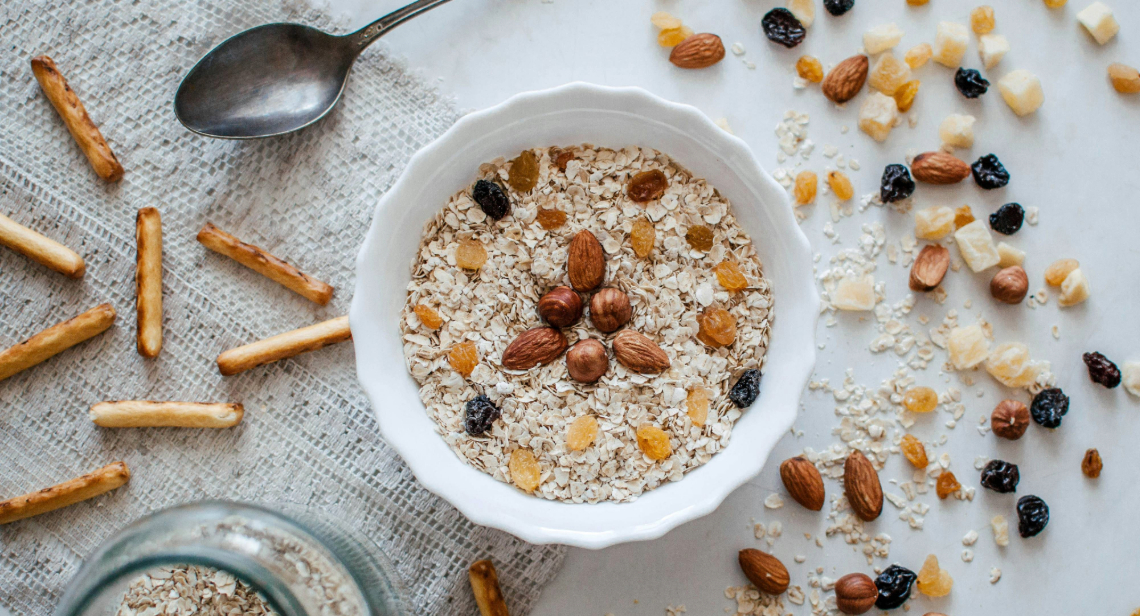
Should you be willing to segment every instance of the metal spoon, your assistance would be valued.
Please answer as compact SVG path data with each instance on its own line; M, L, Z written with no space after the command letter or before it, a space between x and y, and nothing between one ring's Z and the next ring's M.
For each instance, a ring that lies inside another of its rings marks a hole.
M229 38L205 55L187 74L175 94L174 109L178 120L192 132L211 137L237 139L268 137L291 132L312 124L328 113L339 101L355 58L370 44L398 25L449 0L418 0L383 17L354 33L338 36L304 25L282 23L268 24L247 30Z

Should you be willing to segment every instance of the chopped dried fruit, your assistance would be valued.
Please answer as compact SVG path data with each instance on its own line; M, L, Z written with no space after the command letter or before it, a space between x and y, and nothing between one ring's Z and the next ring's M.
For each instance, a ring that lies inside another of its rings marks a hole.
M804 205L812 203L816 196L818 188L818 177L813 171L802 171L796 176L793 191L794 198L797 205Z
M1119 24L1115 18L1111 9L1102 2L1098 1L1091 4L1077 14L1077 19L1100 45L1104 45L1116 35L1119 30Z
M703 427L707 420L710 403L708 391L704 388L700 386L695 386L687 393L686 404L687 414L690 418L693 424L698 427Z
M976 117L968 115L952 114L944 119L939 128L939 136L944 144L957 148L968 148L972 146L974 141L973 127L976 121Z
M1032 495L1020 497L1017 504L1019 534L1024 538L1032 537L1042 532L1049 522L1049 509L1046 503L1039 497Z
M904 84L910 81L911 73L910 67L904 62L896 58L890 51L880 55L869 75L868 83L871 87L889 96L893 96Z
M1044 99L1044 92L1039 78L1027 70L1019 69L1006 74L998 81L997 86L1005 102L1018 116L1024 116L1033 113L1042 106Z
M1140 361L1128 361L1124 363L1122 371L1122 381L1126 391L1136 397L1140 397Z
M909 388L905 393L903 399L903 403L906 409L912 412L921 413L925 413L933 411L937 407L938 401L938 394L931 388L923 386Z
M856 0L823 0L823 4L826 10L833 16L841 16L853 8Z
M1075 259L1060 259L1048 266L1045 271L1044 276L1046 283L1053 286L1060 286L1071 272L1079 268L1079 262Z
M714 238L712 230L708 227L703 225L696 225L689 228L686 234L686 240L690 247L696 250L703 251L707 251L711 249L713 245Z
M999 493L1008 493L1015 492L1020 478L1018 466L1002 460L990 460L982 470L980 480L982 486Z
M1088 369L1089 376L1092 381L1110 389L1118 387L1121 382L1121 373L1117 365L1102 354L1098 352L1091 352L1083 354L1083 360Z
M947 340L947 348L951 364L958 370L965 370L970 369L980 364L987 358L989 351L989 342L980 325L976 324L965 327L961 327L951 330Z
M1081 468L1084 475L1090 478L1098 478L1103 468L1103 463L1100 455L1097 449L1093 448L1087 450L1082 460Z
M878 590L878 597L874 605L882 610L892 609L902 606L910 596L913 585L918 577L914 572L898 565L891 565L875 579L875 584Z
M663 30L666 29L679 28L682 24L681 20L667 12L661 11L654 13L651 17L651 23L658 28Z
M962 487L952 472L948 470L944 470L939 476L936 486L936 491L939 498L944 499L950 495L958 492ZM930 595L933 596L943 596L941 595Z
M900 112L908 112L912 106L920 87L920 80L913 80L905 83L895 92L894 96Z
M921 43L907 51L904 57L904 61L913 69L919 68L927 63L931 59L933 52L931 45L927 43Z
M1011 49L1009 41L1004 36L995 34L985 34L980 37L978 43L978 53L984 67L988 70L994 68L1004 57Z
M837 283L835 290L831 295L831 305L837 309L848 311L869 311L874 309L877 299L874 287L874 279L872 273L862 276L846 276Z
M1133 94L1140 93L1140 72L1135 68L1119 63L1113 63L1108 68L1108 75L1115 90L1120 93L1129 94Z
M759 395L761 375L760 371L756 369L749 369L744 372L730 390L729 395L730 400L739 408L745 408L750 406L756 399Z
M472 196L485 214L496 221L502 219L510 210L510 200L498 184L484 180L478 180L472 190Z
M1063 7L1067 4L1068 0L1044 0L1045 5L1050 8L1058 8Z
M525 150L515 159L511 162L511 166L508 173L508 184L515 190L521 192L528 192L534 188L537 183L539 174L539 167L537 159L533 152L529 150Z
M672 454L672 446L666 433L661 429L650 424L643 424L636 429L636 437L638 445L641 450L646 456L655 461L660 461L669 458Z
M945 206L936 206L915 211L915 235L917 239L937 240L947 236L955 230L955 211Z
M567 213L561 210L550 208L540 208L537 213L536 219L542 228L549 231L562 227L566 222L568 218Z
M475 344L471 341L465 341L457 344L452 347L448 354L448 361L452 368L461 374L465 377L470 375L479 362L478 352Z
M747 287L749 282L737 263L729 261L724 261L716 266L715 272L718 282L726 289L731 292L739 291Z
M512 482L520 489L531 494L538 486L541 478L541 469L533 453L530 449L519 448L512 452L508 466Z
M913 6L923 6L929 3L930 0L906 0L908 5Z
M483 245L479 240L472 238L467 238L459 241L455 252L456 264L463 269L473 270L477 270L485 264L487 260L487 252Z
M1035 362L1031 360L1028 347L1020 343L1009 342L997 346L990 353L985 362L985 368L988 373L1004 385L1015 388L1027 387L1034 383L1041 370L1047 368L1047 362Z
M910 197L914 192L916 185L910 174L909 170L902 164L890 164L885 167L881 180L880 198L885 203L890 203L900 201Z
M806 33L804 26L795 16L792 12L784 8L773 8L762 19L761 26L764 33L769 40L788 48L792 48L798 45L804 40Z
M900 448L905 458L917 469L925 469L929 463L928 457L924 445L917 438L910 434L905 434L900 441Z
M992 32L995 26L994 8L990 6L979 6L971 12L970 17L971 27L975 34L982 35Z
M1069 307L1080 303L1088 299L1090 295L1090 288L1088 279L1084 275L1079 267L1067 275L1061 285L1061 291L1058 301L1058 305L1062 307Z
M469 435L478 436L490 429L494 421L500 417L501 413L500 409L492 403L486 395L479 395L466 403L465 408L465 430Z
M442 325L443 319L439 313L434 309L422 303L414 306L414 311L424 326L432 330L438 330Z
M1010 182L1010 175L995 154L992 153L981 157L971 165L972 174L979 187L988 190L1004 187Z
M836 171L829 171L827 177L829 186L837 198L843 201L851 199L854 195L854 188L848 176L842 172Z
M572 422L568 428L566 441L567 447L570 451L580 451L585 449L592 445L596 441L599 430L599 425L596 419L590 415L584 415Z
M872 55L876 55L894 47L899 43L904 35L904 33L894 22L873 27L864 33L863 38L863 46L867 54Z
M736 319L728 311L721 308L708 307L698 318L699 326L698 339L710 346L716 348L731 345L735 340L737 333Z
M936 38L933 48L933 60L950 68L960 67L964 55L967 50L969 37L966 25L950 22L940 22L937 28Z
M885 141L899 120L898 108L897 104L893 98L880 92L874 92L866 98L859 111L859 128L878 142Z
M964 205L954 211L954 227L956 231L976 220L969 205Z
M1069 411L1070 399L1060 388L1049 388L1043 390L1036 395L1031 403L1030 410L1033 419L1040 425L1047 428L1057 428L1062 422L1062 418Z
M1025 214L1024 209L1017 203L1009 203L1000 207L997 211L990 215L989 219L991 228L995 231L1007 235L1011 235L1017 232L1021 227L1023 223Z
M998 242L997 248L1000 258L998 266L1004 269L1013 266L1023 266L1025 259L1027 253L1011 246L1004 242Z
M658 33L657 41L660 46L668 48L676 46L694 34L693 30L686 26L681 26L674 28L664 29Z
M931 597L940 597L948 595L952 591L953 580L948 571L940 567L936 556L932 554L925 559L924 563L917 576L917 589L924 594Z
M627 188L627 193L630 199L639 203L645 203L659 198L663 195L669 184L667 176L659 168L638 173L630 179Z
M954 81L956 87L961 94L967 98L972 99L978 98L987 92L990 82L982 77L979 71L975 69L968 69L960 67L955 74Z
M645 219L639 219L633 223L630 235L632 249L637 256L643 258L647 257L653 250L656 238L656 232L653 223Z
M821 82L824 76L823 68L821 62L813 56L805 56L798 58L796 65L797 72L800 77L811 83L817 83Z

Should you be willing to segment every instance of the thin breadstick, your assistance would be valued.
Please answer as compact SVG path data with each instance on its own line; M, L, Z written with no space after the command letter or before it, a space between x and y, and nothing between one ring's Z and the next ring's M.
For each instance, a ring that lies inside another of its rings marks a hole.
M252 368L307 352L316 350L328 345L351 339L348 317L344 316L303 328L287 332L250 344L225 351L218 356L217 364L222 375L230 376Z
M498 581L497 575L491 560L481 560L472 564L469 569L469 579L481 616L510 616Z
M88 159L95 172L103 179L111 182L118 181L123 175L124 170L105 140L102 134L90 118L83 105L60 72L51 58L42 54L32 59L31 64L33 72L45 94L63 120L69 131Z
M96 425L109 428L158 427L218 428L232 427L241 422L244 414L243 404L237 403L205 403L183 402L129 401L111 401L97 403L91 407L89 416Z
M44 489L0 502L0 525L45 513L89 499L117 488L127 483L130 478L130 472L125 462L118 461L90 473Z
M139 209L136 220L137 260L136 278L137 338L137 349L141 356L155 358L161 350L163 341L162 320L162 233L160 213L153 206Z
M49 268L74 279L82 278L85 272L85 263L79 255L65 246L13 221L0 213L0 243L17 252Z
M228 257L316 303L324 305L329 302L334 292L334 288L326 283L310 277L289 264L258 247L243 242L207 222L197 235L197 240L207 248Z
M102 304L66 321L53 326L12 347L0 352L0 381L38 364L67 349L107 330L114 322L116 315L114 308L109 304Z

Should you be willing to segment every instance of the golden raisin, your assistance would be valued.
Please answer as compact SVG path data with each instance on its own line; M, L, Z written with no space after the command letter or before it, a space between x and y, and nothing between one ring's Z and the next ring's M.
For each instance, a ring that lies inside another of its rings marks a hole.
M955 211L954 225L956 230L976 220L969 205L963 205Z
M723 261L715 267L715 273L718 281L727 291L734 292L744 289L748 286L748 280L737 263L728 261Z
M736 320L728 311L721 308L708 307L705 312L698 316L699 329L697 338L707 345L715 348L730 345L734 342L737 333Z
M459 267L470 270L478 270L487 260L487 253L481 242L474 238L467 238L459 241L455 254L456 262Z
M1097 449L1093 448L1087 450L1081 464L1082 471L1085 476L1094 479L1099 477L1103 468L1103 461ZM692 411L690 409L690 416Z
M912 106L919 89L920 84L920 80L912 80L902 85L896 92L894 96L900 112L907 112Z
M627 187L627 193L632 202L645 203L660 198L668 186L668 178L659 168L638 173L629 180Z
M1061 259L1056 261L1047 267L1044 274L1046 283L1052 286L1060 286L1071 272L1079 268L1079 262L1075 259Z
M910 434L905 434L902 438L900 444L900 448L906 459L916 468L921 469L925 469L929 464L927 455L923 444L917 438Z
M476 346L473 341L465 341L457 344L452 347L448 354L448 361L452 368L465 377L469 376L479 362L479 358Z
M930 0L907 0L907 4L913 6L919 6L926 5Z
M630 235L631 245L634 252L638 257L645 258L651 253L654 247L656 238L656 233L654 225L649 220L643 219L639 219L633 223Z
M668 48L676 46L695 33L691 28L682 25L681 27L664 29L658 34L657 41L660 46Z
M570 150L565 150L556 147L552 147L549 152L549 156L555 166L561 171L565 172L569 161L575 158L574 153Z
M537 183L539 174L539 168L537 158L531 150L525 150L518 157L511 162L511 166L508 173L508 184L515 190L521 192L528 192L534 188Z
M854 188L848 176L842 172L836 171L830 171L827 177L829 186L836 197L842 201L850 200L854 195Z
M704 388L700 386L695 386L688 392L686 400L687 414L690 418L693 424L698 427L703 427L707 421L709 406L710 405L708 391Z
M1050 8L1059 8L1065 6L1069 0L1044 0L1045 5Z
M797 205L804 205L812 203L815 199L818 187L818 180L817 176L814 172L805 170L796 175L793 193L794 198Z
M561 210L555 209L540 208L537 213L536 219L542 228L549 231L562 227L567 222L567 213Z
M950 495L958 492L962 487L952 472L948 470L945 470L939 475L936 486L937 494L940 499L945 499Z
M660 11L655 13L651 17L651 23L659 29L668 29L681 27L683 21L667 12Z
M422 324L429 329L433 330L437 330L442 326L443 320L438 311L422 303L414 306L414 311L419 318Z
M970 14L970 19L971 27L975 34L980 35L987 34L993 31L995 26L994 9L989 5L976 7Z
M804 55L797 60L796 66L797 72L800 77L812 83L817 83L821 82L824 76L823 68L820 61L813 56Z
M938 397L936 392L932 388L919 386L911 388L904 393L903 403L906 409L912 412L921 413L926 413L934 410L938 403Z
M694 249L702 251L707 251L712 248L714 236L712 231L709 227L702 225L696 225L689 228L686 234L686 239L689 245Z
M953 579L947 571L941 568L935 555L931 554L926 559L917 576L917 587L919 591L931 597L942 597L950 593L953 585Z
M585 415L572 422L568 429L566 442L567 448L571 451L580 451L585 449L592 445L596 440L599 430L599 426L597 421L592 415Z
M1120 93L1129 94L1133 94L1140 93L1140 73L1137 69L1121 63L1113 63L1108 68L1108 74L1111 82L1115 90Z
M904 57L904 61L913 69L919 68L927 63L931 58L933 54L932 46L928 43L921 43L907 51Z
M655 461L659 461L664 460L670 457L672 453L672 446L666 433L661 429L650 424L643 424L636 429L636 437L638 445L641 450L646 456Z
M539 486L541 475L541 469L531 449L518 448L512 453L508 464L511 480L518 488L526 492L531 493Z

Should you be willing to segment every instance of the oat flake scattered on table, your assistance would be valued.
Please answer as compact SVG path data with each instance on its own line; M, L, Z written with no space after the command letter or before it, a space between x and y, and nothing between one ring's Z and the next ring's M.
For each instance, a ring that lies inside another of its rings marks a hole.
M728 444L732 426L742 413L726 398L730 387L744 369L763 368L770 327L772 295L749 237L737 224L727 200L661 152L633 147L617 151L585 145L575 148L564 172L555 165L547 148L533 150L540 164L538 186L524 195L510 189L513 211L498 223L487 217L464 189L426 224L401 323L406 364L421 387L420 395L441 436L463 460L501 481L510 482L510 453L520 447L533 449L542 470L537 497L578 502L628 501L703 464ZM608 258L605 286L619 287L629 295L634 312L629 327L650 337L670 356L671 368L660 375L637 375L613 360L609 339L591 326L588 317L563 330L571 344L584 337L601 338L611 355L611 367L598 383L586 386L568 378L564 357L526 372L504 371L499 363L504 350L521 332L541 325L535 309L540 296L555 286L568 284L565 267L570 239L583 228L595 233ZM697 341L697 316L711 305L725 308L737 319L737 338L731 346L714 350ZM486 434L474 438L464 431L464 404L478 394L487 394L503 411ZM628 200L624 185L633 174L660 168L670 180L662 198L643 205ZM661 427L669 434L674 454L663 462L652 462L638 449L634 431L645 422ZM599 421L599 438L582 452L569 452L564 443L569 423L587 413ZM466 380L447 364L447 351L463 340L475 342L481 362ZM471 236L485 245L489 259L477 273L456 267L455 245ZM658 234L653 252L645 260L634 255L628 237L634 221L648 218ZM706 425L697 428L686 414L686 392L697 385L709 389L712 398ZM712 269L725 259L739 264L751 286L733 295L720 286ZM707 253L690 249L684 234L694 225L706 225L714 231L714 245ZM539 208L559 209L569 215L565 225L547 232L535 221ZM510 163L499 158L479 168L478 179L497 179L506 187ZM438 332L423 326L412 308L421 303L437 310L445 320Z

